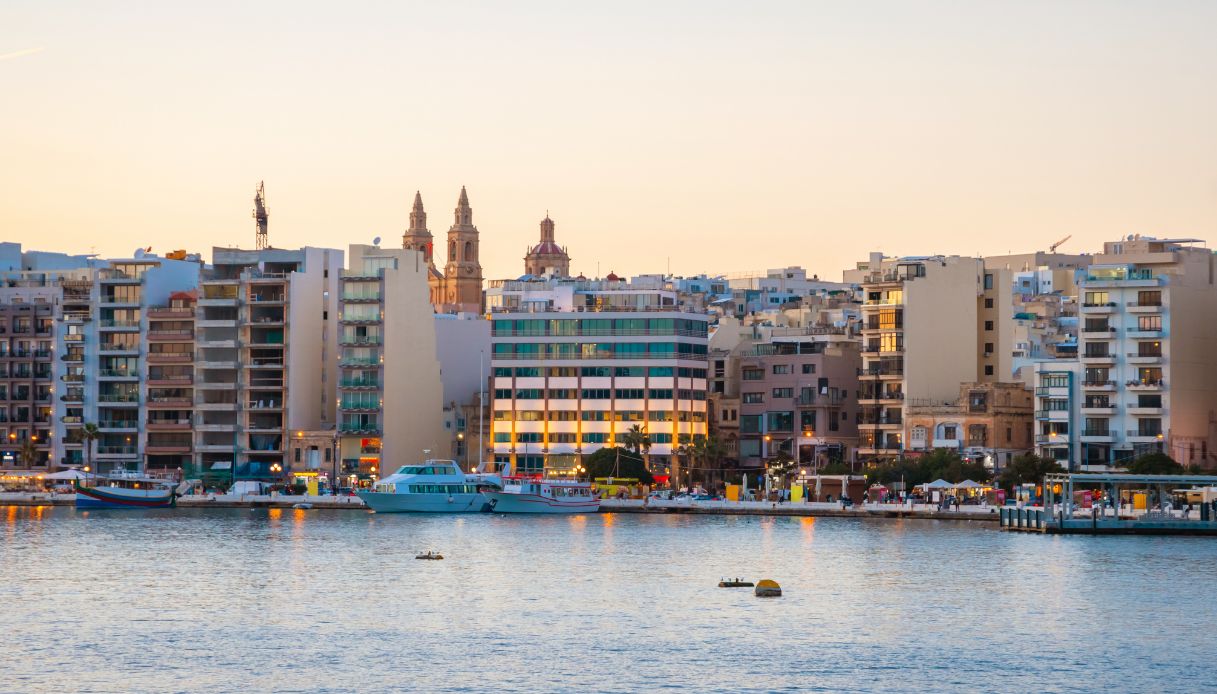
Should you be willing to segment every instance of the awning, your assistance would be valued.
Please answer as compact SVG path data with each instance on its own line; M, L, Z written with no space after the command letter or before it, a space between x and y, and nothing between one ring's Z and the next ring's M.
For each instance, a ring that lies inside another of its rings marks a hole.
M45 475L43 478L49 480L83 480L92 478L93 475L74 469L70 469L59 472Z

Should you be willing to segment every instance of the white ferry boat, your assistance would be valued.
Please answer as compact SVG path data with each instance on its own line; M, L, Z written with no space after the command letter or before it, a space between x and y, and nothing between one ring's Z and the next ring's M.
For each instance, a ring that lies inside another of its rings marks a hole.
M75 483L76 489L75 507L80 508L165 508L174 506L177 496L173 482L164 479L149 477L133 471L116 471L106 476L98 476L83 480L77 479Z
M368 507L378 513L408 512L425 513L456 513L481 512L488 510L490 502L484 491L491 488L497 489L501 484L500 476L490 474L465 474L454 460L428 460L420 464L403 466L394 473L377 481L373 489L355 492Z
M498 513L546 513L555 514L594 513L598 511L600 503L599 495L588 482L565 479L527 478L504 478L501 490L490 490L485 493L490 499L491 511Z

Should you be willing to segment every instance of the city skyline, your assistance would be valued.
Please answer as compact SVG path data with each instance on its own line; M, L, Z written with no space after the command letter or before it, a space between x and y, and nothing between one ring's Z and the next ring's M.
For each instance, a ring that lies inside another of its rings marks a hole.
M0 209L4 237L33 247L122 257L136 247L209 253L212 245L252 247L251 197L258 180L267 181L271 245L344 247L380 236L387 248L404 232L415 190L421 190L436 233L443 233L461 186L467 186L481 236L485 278L517 277L547 210L578 274L733 273L796 264L831 280L872 251L974 255L1040 249L1072 234L1062 251L1081 252L1130 233L1212 240L1217 223L1217 98L1207 86L1217 79L1217 48L1205 36L1217 9L1197 2L1176 13L1142 3L972 4L948 12L883 3L854 7L772 4L744 13L725 5L628 5L595 18L565 7L384 7L338 12L311 6L210 7L204 12L132 4L55 10L29 3L0 10L0 19L16 31L0 47L0 74L15 105L0 122L15 137L0 182L9 193Z

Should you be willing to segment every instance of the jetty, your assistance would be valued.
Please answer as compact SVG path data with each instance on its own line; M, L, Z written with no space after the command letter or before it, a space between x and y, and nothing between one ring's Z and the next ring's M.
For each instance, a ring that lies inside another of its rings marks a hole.
M944 509L935 504L868 503L864 505L843 506L838 502L786 502L677 499L673 500L653 499L621 499L607 498L601 500L600 512L664 514L745 515L807 517L884 518L908 518L992 522L998 522L998 507L966 505L958 508Z
M1050 474L1043 479L1044 501L1042 506L1006 507L999 510L999 525L1002 530L1054 534L1193 535L1217 535L1217 476L1197 475L1144 475L1120 473Z

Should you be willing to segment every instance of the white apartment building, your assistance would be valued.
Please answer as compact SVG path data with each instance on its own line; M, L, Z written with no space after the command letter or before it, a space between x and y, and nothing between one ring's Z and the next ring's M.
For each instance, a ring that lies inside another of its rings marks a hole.
M420 251L351 245L348 268L342 272L340 301L338 409L339 453L346 485L390 473L405 464L445 455L448 442L442 420L444 403L433 310L428 289L429 266Z
M1043 454L1085 469L1119 465L1148 452L1162 451L1184 464L1213 465L1213 424L1217 415L1217 293L1214 256L1210 250L1189 245L1198 241L1134 237L1105 244L1105 250L1088 269L1077 272L1080 301L1079 349L1076 365L1051 362L1037 365L1037 442Z
M323 248L244 250L214 247L212 269L201 285L197 304L194 383L196 420L194 448L195 474L224 476L230 473L234 479L277 479L287 470L286 439L290 432L332 429L336 420L335 386L338 360L338 281L343 262L343 251Z
M584 457L603 447L623 444L623 435L636 425L650 437L649 464L661 482L670 471L677 448L707 435L707 315L680 309L676 290L653 278L635 278L631 283L611 277L605 280L554 279L535 281L493 281L487 292L487 306L492 322L493 421L492 430L494 461L519 474L570 474Z

